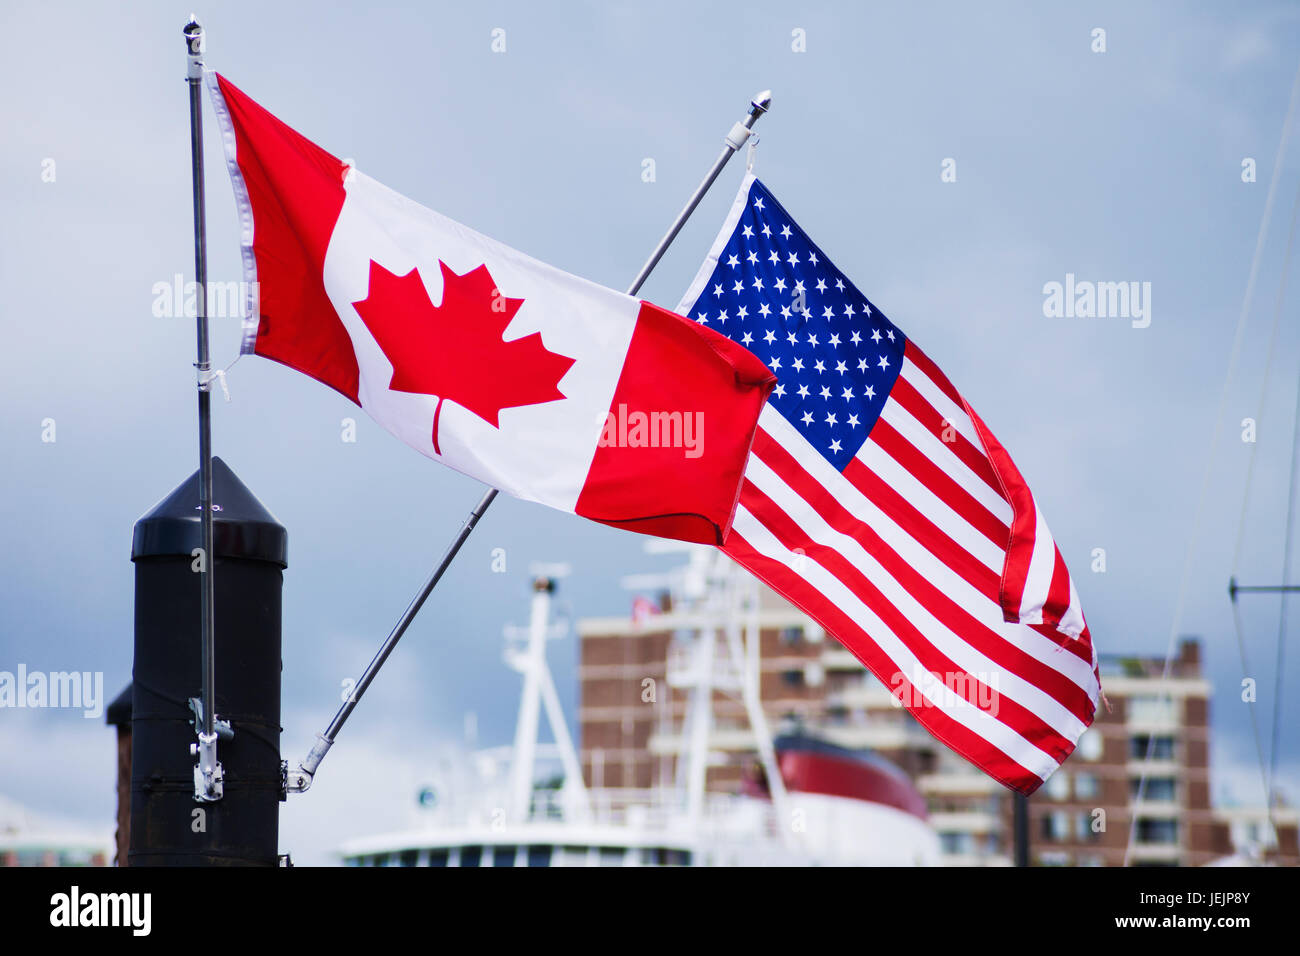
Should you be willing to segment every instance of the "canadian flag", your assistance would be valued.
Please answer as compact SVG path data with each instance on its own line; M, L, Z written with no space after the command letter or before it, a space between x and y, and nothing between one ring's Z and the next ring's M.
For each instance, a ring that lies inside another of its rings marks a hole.
M729 530L757 419L776 378L755 356L723 336L670 312L548 266L399 195L304 138L215 72L206 75L221 128L241 221L244 269L251 293L242 349L288 365L339 391L417 451L514 495L629 530L717 545Z

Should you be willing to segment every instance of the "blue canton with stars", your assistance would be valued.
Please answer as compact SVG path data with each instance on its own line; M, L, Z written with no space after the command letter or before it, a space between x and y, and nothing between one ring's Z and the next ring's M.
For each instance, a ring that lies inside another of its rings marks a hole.
M716 267L690 310L690 317L748 348L779 377L769 402L817 450L841 472L857 453L879 416L902 366L905 336L855 288L806 235L760 181L751 182L744 209Z

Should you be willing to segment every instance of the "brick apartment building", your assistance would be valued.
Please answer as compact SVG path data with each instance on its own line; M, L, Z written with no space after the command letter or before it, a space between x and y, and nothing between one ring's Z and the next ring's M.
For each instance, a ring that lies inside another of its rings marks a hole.
M1274 808L1279 845L1271 845L1265 810L1215 809L1210 804L1208 683L1202 675L1198 641L1184 639L1166 680L1162 678L1163 660L1116 656L1102 658L1102 679L1110 710L1103 705L1072 758L1030 800L1031 860L1038 865L1122 865L1133 815L1138 817L1131 863L1135 865L1200 865L1234 855L1300 865L1295 808ZM954 865L1010 865L1012 858L1012 794L932 738L873 676L816 623L765 588L759 590L761 700L774 729L795 720L841 746L873 749L906 771L926 798L947 862ZM687 694L674 685L673 672L682 641L703 623L696 613L675 609L665 596L650 614L580 621L580 757L587 785L639 789L673 785L677 755L683 752ZM738 698L716 690L707 786L711 791L733 792L756 759L755 739ZM1147 778L1142 803L1136 801L1137 783L1145 768Z

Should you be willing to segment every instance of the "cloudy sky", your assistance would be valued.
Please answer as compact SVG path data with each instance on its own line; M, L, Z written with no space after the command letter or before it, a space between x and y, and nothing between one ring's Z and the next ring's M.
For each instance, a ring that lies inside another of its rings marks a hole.
M1300 9L1285 3L900 4L896 5L750 3L298 5L209 2L198 11L209 31L208 63L307 136L405 195L558 267L624 289L758 89L774 89L773 111L760 123L757 173L837 265L944 368L1016 458L1070 565L1101 651L1163 655L1184 586L1182 631L1203 637L1212 681L1216 799L1258 802L1261 789L1226 589L1240 528L1242 582L1279 581L1300 342L1294 291L1270 337L1300 174L1300 142L1275 161L1300 47ZM154 315L154 285L192 272L189 141L181 30L190 6L7 2L0 11L0 276L5 344L0 363L0 670L102 670L110 699L131 677L133 522L196 467L193 321ZM329 389L264 359L245 358L230 372L231 403L215 402L214 447L290 531L284 619L284 755L297 760L333 711L342 679L360 672L482 490L399 443ZM476 713L482 743L505 743L512 733L519 678L501 665L501 625L526 619L530 562L569 561L562 597L575 617L625 613L619 577L672 563L643 553L643 539L511 499L498 501L346 729L311 793L287 805L281 845L302 861L322 861L339 839L403 821L433 754L460 741L466 713ZM0 793L75 821L105 825L114 811L112 732L72 711L0 711ZM1127 318L1046 318L1043 285L1078 279L1150 283L1151 325L1136 329ZM708 249L743 170L734 163L642 291L651 301L674 306ZM210 277L240 279L234 202L215 136L208 137ZM1249 676L1260 681L1260 723L1269 732L1278 599L1258 596L1242 605ZM1236 375L1218 412L1270 181L1279 180ZM552 661L567 706L573 709L576 645L552 645ZM1300 801L1300 735L1281 739L1282 783ZM238 321L213 321L214 362L236 358ZM1220 426L1199 533L1193 524L1217 420ZM1297 686L1300 650L1292 645L1282 686ZM1243 523L1239 521L1250 453L1258 456ZM356 416L357 442L342 442L340 419ZM1283 728L1296 727L1300 704L1284 699ZM1258 442L1240 440L1244 417L1257 419ZM507 573L492 573L492 549L505 548ZM1106 572L1091 572L1094 548L1105 548Z

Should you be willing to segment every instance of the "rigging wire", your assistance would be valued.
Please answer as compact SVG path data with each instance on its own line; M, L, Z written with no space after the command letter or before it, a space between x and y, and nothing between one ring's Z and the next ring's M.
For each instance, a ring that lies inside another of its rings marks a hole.
M1300 92L1300 68L1298 68L1292 86L1288 105L1276 153L1264 210L1252 259L1245 292L1236 325L1224 384L1221 392L1208 456L1206 462L1186 553L1162 671L1162 683L1168 682L1178 633L1181 628L1194 557L1198 548L1211 478L1221 437L1224 414L1234 378L1252 300L1263 248L1267 234L1284 158ZM1138 825L1137 807L1144 798L1148 767L1153 756L1156 734L1149 734L1134 804L1123 864L1129 865Z

